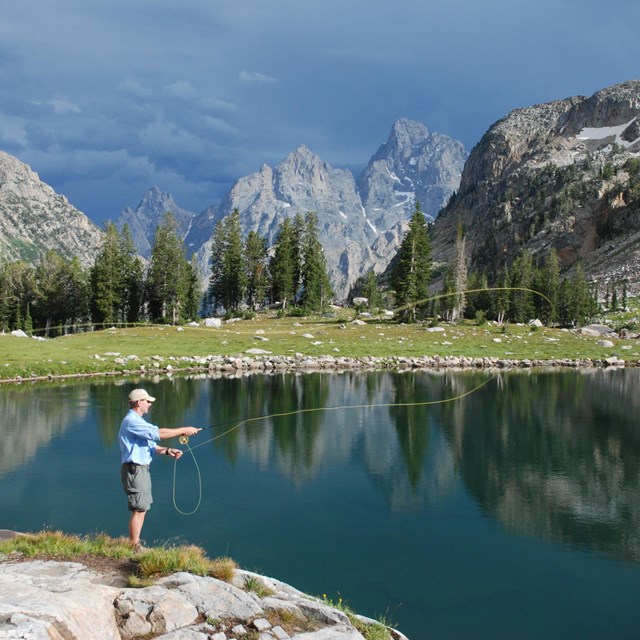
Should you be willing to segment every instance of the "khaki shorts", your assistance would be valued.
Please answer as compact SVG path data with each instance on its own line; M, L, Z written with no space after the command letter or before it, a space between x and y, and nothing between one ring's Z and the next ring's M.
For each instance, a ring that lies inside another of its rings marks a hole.
M153 501L152 496L152 486L149 465L139 465L132 463L124 463L121 467L121 479L124 490L128 498L128 507L130 511L144 512L149 510Z

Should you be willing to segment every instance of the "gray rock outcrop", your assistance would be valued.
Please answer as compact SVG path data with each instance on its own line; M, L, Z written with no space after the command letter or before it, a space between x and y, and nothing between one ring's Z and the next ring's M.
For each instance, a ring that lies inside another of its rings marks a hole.
M132 640L143 637L161 638L165 640L228 640L255 632L263 640L364 640L351 617L321 600L308 596L284 583L249 572L237 570L232 583L181 572L160 579L151 586L136 589L125 586L121 576L97 572L75 562L5 560L0 562L0 639L45 640ZM389 637L395 640L408 640L399 631L389 629ZM371 625L372 620L357 615L355 621ZM260 595L246 588L249 583L259 586Z

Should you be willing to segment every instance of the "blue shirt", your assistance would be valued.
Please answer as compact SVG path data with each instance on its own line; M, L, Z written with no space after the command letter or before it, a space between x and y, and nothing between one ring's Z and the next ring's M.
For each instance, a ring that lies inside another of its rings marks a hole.
M150 464L156 446L156 442L160 441L159 431L158 427L147 422L143 417L138 415L133 409L130 409L122 421L118 435L118 439L121 455L121 463L132 462L136 464L146 465Z

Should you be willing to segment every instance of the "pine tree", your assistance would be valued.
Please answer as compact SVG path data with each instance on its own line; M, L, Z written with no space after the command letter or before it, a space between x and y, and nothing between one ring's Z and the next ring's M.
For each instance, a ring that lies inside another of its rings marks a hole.
M122 321L135 323L140 321L142 313L142 304L144 293L144 267L135 247L128 224L125 224L120 235L120 258L122 262L122 290L121 299L122 303L121 314Z
M438 315L445 319L447 322L451 321L455 302L455 275L451 266L446 269L444 276L443 283L442 295L436 299L435 307Z
M268 253L267 238L261 237L256 231L251 230L247 236L245 244L247 291L247 303L251 309L256 309L264 303L268 286L268 265L267 261Z
M466 297L467 281L467 271L468 273L466 250L466 239L464 235L462 224L458 223L453 265L453 283L454 291L452 303L451 321L456 322L459 318L463 318L467 301Z
M318 238L318 225L317 214L310 212L305 216L305 227L302 246L302 282L303 290L301 298L301 304L308 311L320 311L332 295L331 286L327 272L326 261L321 243Z
M368 307L370 311L378 308L382 305L382 296L378 284L376 276L373 269L369 269L365 274L362 285L362 296L368 299Z
M571 294L569 300L569 319L573 326L581 326L587 321L590 316L593 307L589 290L585 275L581 264L578 262L575 267L573 276L571 282Z
M285 218L278 228L274 244L273 255L269 263L269 270L271 278L272 301L282 303L282 309L285 309L288 303L292 303L297 289L296 268L295 259L298 251L294 245L293 227L289 218Z
M558 319L558 307L560 291L560 271L558 257L555 250L552 248L546 257L544 269L541 271L542 277L538 285L540 292L546 296L548 300L542 299L541 307L541 320L548 325L552 325L556 323Z
M535 309L533 302L532 286L533 282L533 259L530 251L526 250L514 260L511 273L512 277L511 307L514 322L527 322L534 315Z
M204 303L206 313L215 312L218 306L223 304L225 287L224 278L224 270L226 246L225 229L224 221L219 221L216 225L212 238L211 245L211 256L209 262L210 274L208 287Z
M73 325L87 320L89 316L89 289L88 274L81 265L77 257L74 256L72 260L64 265L62 272L63 281L60 283L61 287L60 294L63 300L65 321Z
M416 321L416 304L428 298L428 289L431 273L431 253L430 242L426 220L421 210L419 202L416 201L416 206L409 224L409 228L400 245L391 274L391 285L395 292L397 305L400 309L400 318L410 322Z
M105 227L104 239L100 250L90 271L91 295L90 305L93 322L98 324L118 322L121 318L121 311L123 304L122 298L124 289L121 244L121 240L116 227L112 222L108 222Z
M214 233L212 244L212 251L210 263L211 271L208 290L208 301L215 306L222 306L228 312L237 310L244 301L247 284L247 274L239 212L236 208L232 213L217 224Z
M494 300L494 315L498 323L502 324L510 312L511 307L510 298L511 274L509 269L505 266L500 278L499 283Z
M239 211L236 208L229 217L227 221L226 241L226 251L224 271L226 284L224 304L228 309L237 310L243 301L246 292L247 278L246 274L243 242Z
M72 324L87 318L89 306L87 287L87 276L76 257L68 262L54 251L48 251L39 261L35 270L35 276L36 296L33 308L33 318L38 326L44 326L47 335L51 326L58 326L62 330L63 325Z
M187 319L186 312L187 301L191 294L191 267L184 254L184 247L182 241L177 237L175 220L171 212L166 212L156 231L149 269L147 284L147 296L149 307L149 313L153 321L177 324Z

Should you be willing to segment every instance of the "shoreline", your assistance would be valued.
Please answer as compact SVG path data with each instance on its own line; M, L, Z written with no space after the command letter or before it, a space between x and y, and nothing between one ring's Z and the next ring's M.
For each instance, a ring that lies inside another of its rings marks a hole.
M329 356L306 356L299 353L291 356L253 355L192 357L165 357L170 362L164 366L139 364L137 368L125 367L101 372L20 376L9 378L0 378L0 385L102 377L125 377L146 375L202 374L218 377L231 377L240 375L288 373L341 372L464 370L487 371L522 369L561 368L574 369L636 367L640 366L640 361L622 359L615 356L604 358L513 359L493 357L449 356L436 355L415 357L395 356L385 357L371 356L351 358ZM187 366L174 366L171 362L186 362ZM136 356L130 356L131 361L140 361Z

